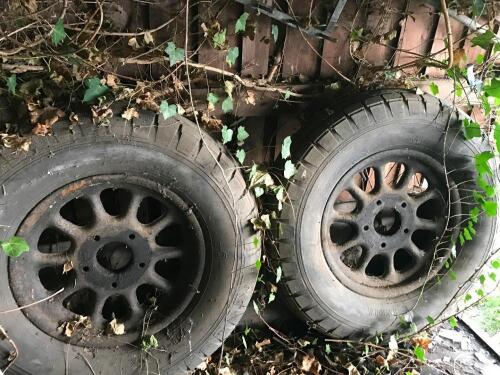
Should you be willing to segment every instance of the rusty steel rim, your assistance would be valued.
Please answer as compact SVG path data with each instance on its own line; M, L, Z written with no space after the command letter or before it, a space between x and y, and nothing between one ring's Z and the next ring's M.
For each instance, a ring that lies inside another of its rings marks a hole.
M412 292L437 275L450 253L460 209L458 204L448 205L448 187L453 181L445 182L443 165L426 155L417 151L405 150L405 159L401 161L401 150L381 153L371 157L354 167L343 177L332 191L323 214L321 231L323 252L331 271L345 286L359 294L376 298L398 297ZM460 202L456 192L451 190L450 202Z
M130 342L145 334L153 334L173 323L179 317L195 302L205 270L206 249L204 239L204 231L191 204L166 187L144 178L117 175L87 177L54 192L37 205L25 219L17 233L29 242L31 251L9 262L10 286L18 305L25 305L48 296L64 288L46 304L32 307L25 314L36 326L57 339L83 345L102 346L116 346L120 342ZM89 317L91 323L70 337L64 335L64 326L69 322L78 320L80 316ZM114 319L125 326L125 335L115 336L109 325Z

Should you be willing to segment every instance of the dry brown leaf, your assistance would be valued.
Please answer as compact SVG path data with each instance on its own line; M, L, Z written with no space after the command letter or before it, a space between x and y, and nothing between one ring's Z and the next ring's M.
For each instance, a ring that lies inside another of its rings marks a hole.
M140 48L140 46L136 38L135 37L128 39L128 45L133 49L135 50Z
M21 150L26 152L28 151L31 144L31 139L19 136L14 134L10 134L0 133L0 139L4 147L13 149L16 151Z
M357 369L353 364L349 364L348 368L347 366L348 374L349 375L360 375L359 371Z
M108 323L108 325L106 329L107 334L120 335L126 334L125 333L125 325L122 323L118 323L116 319L113 319L112 321Z
M78 124L79 122L79 116L73 112L71 112L70 116L69 114L69 119L73 125Z
M112 109L106 106L101 107L97 106L92 106L91 109L93 123L97 125L107 125L112 117L113 117L113 113Z
M35 124L34 128L32 129L32 133L37 135L44 136L48 134L51 130L53 125L59 121L65 114L65 112L57 108L48 106L50 107L35 109L30 113L30 119L33 124Z
M245 103L251 105L255 106L256 105L255 92L253 91L247 91L245 99Z
M467 58L465 50L462 48L457 48L459 49L455 49L453 53L453 66L457 66L461 68L463 68L465 67L467 62Z
M131 108L127 108L121 115L121 117L129 121L133 120L131 119L135 119L139 118L139 114L137 110L133 107L129 107Z
M65 274L69 272L74 268L73 263L71 260L69 260L65 262L63 266L63 274Z
M422 347L423 349L427 351L429 347L429 346L432 342L432 340L424 333L422 334L420 334L412 338L412 343L413 345Z
M64 324L64 329L63 334L67 337L72 337L77 330L82 330L87 329L91 327L91 322L89 317L83 316L79 316L78 320L69 321Z
M269 339L265 339L260 342L257 342L255 345L259 352L261 352L263 347L264 347L271 344L271 340Z
M215 129L219 129L222 125L222 121L219 119L211 117L209 113L205 111L202 114L201 119L202 121L207 127Z
M154 38L152 33L150 32L145 32L144 35L144 40L145 44L153 44L154 42Z
M375 362L376 362L378 366L383 367L383 366L387 366L387 362L385 358L381 355L379 355L375 358Z
M300 369L309 373L316 375L318 375L321 370L321 364L317 361L315 357L311 355L307 355L302 358L302 362L300 366Z
M116 87L118 83L118 79L115 75L111 74L107 74L106 77L106 82L105 82L108 87L112 88L112 89Z

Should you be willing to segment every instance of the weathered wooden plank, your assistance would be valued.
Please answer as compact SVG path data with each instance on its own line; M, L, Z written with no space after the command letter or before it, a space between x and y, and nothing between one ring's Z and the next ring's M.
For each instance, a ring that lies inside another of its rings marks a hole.
M300 30L288 27L284 46L283 55L283 63L282 74L283 78L300 75L310 78L316 77L319 58L318 54L321 50L321 41L317 38L307 36ZM319 6L318 8L319 0L290 0L291 10L289 13L293 14L296 18L310 22L312 16L318 16Z
M254 25L254 35L252 40L250 37L244 37L242 41L242 49L241 53L242 57L241 70L241 75L245 77L260 78L266 75L268 71L269 57L271 38L271 22L269 17L262 15L257 15L256 12L247 7L245 9L250 15L248 22L249 25L252 21ZM267 0L263 3L266 5L272 5L272 0Z
M434 8L427 4L425 0L410 0L408 8L408 14L403 23L400 35L400 41L399 45L400 51L397 52L395 58L395 65L399 66L413 62L419 58L419 55L426 55L430 50L432 43L432 36L437 25L439 17ZM418 67L412 66L401 69L408 74L417 74L422 70Z
M386 66L395 54L395 49L390 47L395 43L392 37L396 37L400 22L403 17L407 2L407 0L389 0L387 3L373 4L367 17L365 29L373 34L373 42L362 47L362 59L372 66ZM378 40L382 43L377 43Z
M155 3L149 5L149 16L150 28L153 29L162 25L169 20L174 19L169 25L154 33L155 42L159 43L167 41L173 41L178 46L184 46L185 30L186 30L185 19L185 12L186 0L162 0L161 2Z
M322 54L322 58L320 70L320 78L330 78L336 76L335 70L330 66L333 66L340 71L343 75L351 76L355 69L356 65L350 54L350 37L352 25L355 20L358 20L357 14L359 9L355 1L348 1L343 11L338 24L335 28L331 35L336 41L336 42L325 40L323 45Z
M448 52L446 51L437 54L437 52L447 48L447 34L444 16L440 15L437 29L433 39L433 43L431 49L431 55L436 54L433 58L440 61L448 60ZM464 32L464 25L454 19L450 19L450 25L453 37L454 50L459 48L461 39ZM444 77L447 73L442 69L431 67L427 67L425 73L431 77Z
M200 44L198 55L198 61L204 64L221 69L224 69L235 73L239 71L240 57L236 64L231 67L226 63L227 50L223 50L214 48L211 36L207 38L203 37L204 32L201 26L202 22L208 28L216 22L219 23L221 30L226 28L226 42L228 47L235 47L239 46L239 38L235 33L235 25L238 18L243 12L242 6L234 2L224 2L213 0L199 3L198 13L200 18Z

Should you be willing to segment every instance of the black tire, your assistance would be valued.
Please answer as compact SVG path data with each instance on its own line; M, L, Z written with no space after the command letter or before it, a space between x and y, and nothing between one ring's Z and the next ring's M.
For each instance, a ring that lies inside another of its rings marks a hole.
M149 113L141 113L140 118L131 122L115 117L107 127L95 127L90 119L85 119L78 125L61 122L55 125L51 136L33 137L29 152L14 152L9 149L1 149L0 180L1 189L0 208L1 238L5 239L17 233L28 238L30 233L18 233L18 228L26 224L25 219L48 196L64 187L63 194L71 194L83 184L78 182L90 177L111 174L127 180L130 176L145 179L160 196L174 195L183 201L187 208L183 212L196 218L203 237L205 262L201 265L199 284L191 287L193 296L172 322L157 332L140 332L130 336L115 336L116 344L88 345L84 334L69 339L62 334L62 330L50 335L33 323L35 314L46 314L51 305L60 302L57 296L49 301L24 310L0 315L0 322L19 349L19 357L6 374L138 374L146 371L146 359L152 371L171 374L184 373L194 368L219 347L240 320L252 295L257 275L254 265L261 252L253 247L251 238L255 235L249 222L256 212L256 206L236 163L225 149L204 132L200 133L195 124L181 117L165 120ZM28 261L36 252L37 241L30 240L32 249L18 258L9 259L0 253L0 311L16 308L19 304L13 293L13 283L27 282L38 277L27 269L22 275L11 272L18 265ZM158 341L158 348L149 348L150 355L140 350L142 334L153 335ZM27 289L20 299L38 300L42 295ZM5 360L7 351L0 350L1 360ZM1 341L3 348L10 351L7 341ZM58 321L48 324L63 326L65 322Z
M480 145L464 140L459 119L461 114L434 97L407 92L385 92L364 94L355 103L327 111L310 126L305 126L294 139L298 145L292 156L296 156L297 173L288 187L290 202L284 207L282 215L282 238L280 250L286 292L295 311L312 326L330 335L338 337L366 337L382 332L389 332L401 328L401 321L410 317L417 326L423 326L427 316L435 317L442 312L453 297L464 292L467 285L463 285L488 256L493 241L496 219L482 216L476 226L477 236L463 246L457 245L457 257L451 267L456 275L456 281L447 274L451 271L435 260L436 276L432 272L421 297L421 287L410 287L426 277L429 264L403 284L396 284L377 288L369 283L375 275L381 279L395 270L395 257L381 255L392 269L383 264L379 274L366 271L371 262L363 245L356 249L355 261L339 257L346 267L362 273L361 282L354 278L347 280L337 264L331 261L323 241L334 241L338 230L330 226L327 234L322 234L325 217L326 207L337 185L369 157L381 157L387 153L394 152L410 163L413 153L420 155L433 165L443 168L441 176L436 177L436 186L447 187L443 165L443 149L447 152L446 162L451 185L452 205L444 204L463 218L468 218L470 209L475 206L471 191L477 189L473 154L482 151ZM431 253L437 258L448 255L452 239L456 239L460 226L451 218L438 236L446 241L447 247ZM377 222L373 221L368 226L358 227L360 236L352 239L378 238L381 232L371 235L364 233L375 228ZM447 216L447 207L436 219ZM372 207L370 203L362 203L361 207ZM412 236L413 228L404 228ZM382 250L368 250L368 255ZM357 269L365 261L366 268ZM358 207L352 210L359 217Z

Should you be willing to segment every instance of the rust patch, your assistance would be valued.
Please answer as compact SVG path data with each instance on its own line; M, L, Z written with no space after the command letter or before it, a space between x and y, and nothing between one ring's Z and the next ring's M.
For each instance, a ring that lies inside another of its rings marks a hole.
M91 182L91 179L86 179L73 183L72 183L61 191L60 194L61 197L65 197L74 192L82 188L89 186Z

